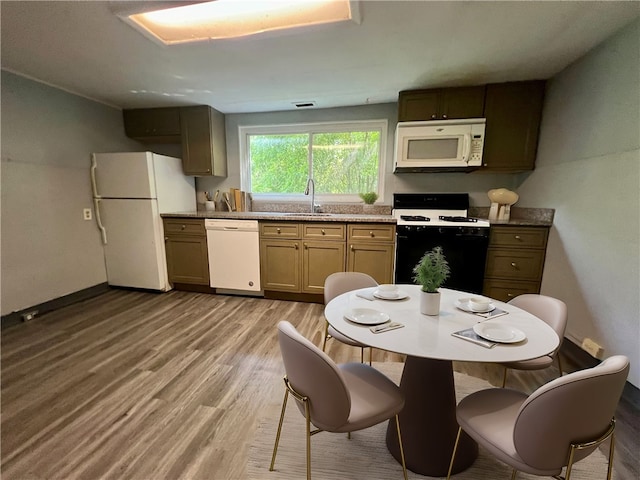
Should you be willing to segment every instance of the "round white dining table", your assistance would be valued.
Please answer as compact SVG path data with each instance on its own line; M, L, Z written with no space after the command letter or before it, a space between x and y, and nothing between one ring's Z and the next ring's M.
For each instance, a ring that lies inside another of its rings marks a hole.
M337 296L325 306L325 316L328 322L341 333L361 343L375 348L406 355L400 386L405 396L405 406L399 416L407 468L417 473L429 476L446 476L458 426L455 415L456 401L452 361L500 363L532 359L551 353L559 346L559 339L554 330L539 318L510 304L492 300L494 306L509 313L491 319L463 310L465 303L458 302L476 295L444 288L440 289L441 299L439 316L428 316L420 313L420 287L416 285L398 285L402 299L385 300L372 295L376 288L357 290ZM486 322L482 327L492 325L501 329L512 327L525 334L525 339L514 343L498 343L490 349L455 336L451 333L471 328L479 322ZM389 316L389 321L401 323L402 328L376 333L371 331L372 326L360 324L346 318L361 320L354 312L364 312L355 309L370 309L381 313L382 320ZM465 434L460 440L452 473L456 473L469 467L478 455L477 444ZM387 430L387 447L396 459L400 459L395 425L392 420Z

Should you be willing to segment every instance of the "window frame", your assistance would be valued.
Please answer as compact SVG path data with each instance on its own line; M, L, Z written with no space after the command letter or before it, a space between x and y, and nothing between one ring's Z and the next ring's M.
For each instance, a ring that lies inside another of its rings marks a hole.
M386 171L388 119L373 119L365 120L330 122L309 122L278 124L252 125L242 125L238 126L240 166L240 182L242 190L250 192L255 200L280 202L291 201L305 201L308 197L303 194L261 193L251 193L251 178L249 154L249 135L285 134L305 134L309 135L321 133L331 133L370 130L380 131L378 175L377 187L378 199L375 203L382 202L384 195L384 175ZM314 195L317 202L334 203L352 203L361 201L358 194L318 194Z

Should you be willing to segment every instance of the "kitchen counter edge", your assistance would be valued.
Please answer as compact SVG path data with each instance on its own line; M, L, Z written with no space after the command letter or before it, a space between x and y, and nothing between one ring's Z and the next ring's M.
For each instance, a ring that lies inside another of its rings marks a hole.
M183 218L216 219L251 220L268 221L276 221L333 222L370 223L388 223L395 224L396 220L390 215L340 214L316 215L300 213L260 212L219 212L199 211L197 212L187 212L165 213L161 214L161 218Z

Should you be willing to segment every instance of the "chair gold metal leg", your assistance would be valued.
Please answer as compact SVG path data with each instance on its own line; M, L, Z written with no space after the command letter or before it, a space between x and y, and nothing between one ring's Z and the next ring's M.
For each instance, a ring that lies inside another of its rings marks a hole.
M351 432L347 432L347 437L350 441L351 437Z
M404 478L404 480L408 480L405 460L402 440L400 428L398 415L396 413L395 418L395 419L397 430L398 439L403 470Z
M611 480L612 476L613 465L614 455L615 437L615 433L613 431L610 438L610 448L608 461L607 480Z
M325 325L324 329L323 338L322 351L325 352L326 344L327 341L329 337L328 330L329 325L328 321L325 320Z
M563 376L563 370L562 365L560 352L558 351L557 355L558 367L559 371L559 375L560 377Z
M458 430L450 462L450 464L447 476L447 480L449 480L451 475L452 468L454 463L455 456L461 433L463 427L459 427Z
M576 450L576 448L574 444L572 444L570 449L570 453L566 469L565 478L565 480L569 480L571 476L571 472L572 468L574 454Z
M360 353L361 363L364 363L364 347L362 347L360 348L361 352Z
M273 450L271 463L268 471L273 471L280 437L286 408L289 391L285 387L285 393L282 406L280 418Z
M311 480L311 439L310 418L309 405L308 401L303 402L305 406L306 428L306 458L307 476L307 480Z
M516 480L516 477L518 472L515 468L512 473L511 480Z
M503 377L502 388L505 388L506 384L508 369L506 366L505 368Z

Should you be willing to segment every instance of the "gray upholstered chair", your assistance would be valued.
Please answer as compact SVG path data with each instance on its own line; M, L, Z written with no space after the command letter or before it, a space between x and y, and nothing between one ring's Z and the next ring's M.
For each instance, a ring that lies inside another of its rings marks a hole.
M311 452L310 437L320 431L347 433L371 427L391 418L395 417L405 480L407 475L398 418L398 414L404 406L404 397L397 385L377 370L365 364L359 363L352 363L337 365L322 351L298 332L289 322L283 321L278 324L278 335L282 357L286 373L284 380L286 388L269 471L273 471L289 393L293 396L300 411L306 419L306 445L307 479L311 479ZM311 424L318 428L311 431Z
M327 277L324 284L324 299L325 305L330 301L337 296L347 292L363 288L379 286L377 281L367 274L358 272L336 272ZM327 339L333 338L345 344L361 348L361 363L364 363L364 349L367 347L335 330L325 319L325 325L322 349L323 353L326 348ZM369 360L371 366L372 351L370 351Z
M512 299L509 303L534 315L542 320L554 329L559 338L560 342L556 350L550 354L530 360L505 363L500 364L505 367L502 386L505 387L507 378L508 369L527 370L538 370L546 368L552 365L554 358L557 358L559 374L561 377L563 372L560 354L560 350L564 337L567 321L567 308L565 303L558 299L540 294L523 294Z
M533 475L558 477L566 465L565 479L570 480L572 464L591 454L605 439L610 438L607 479L611 479L614 449L615 411L624 387L629 370L629 362L626 356L613 356L592 368L571 373L547 383L529 395L511 389L495 388L478 391L466 397L458 404L456 412L459 429L451 460L453 466L458 440L463 430L498 459L513 468L512 480L516 478L517 471L522 471Z

